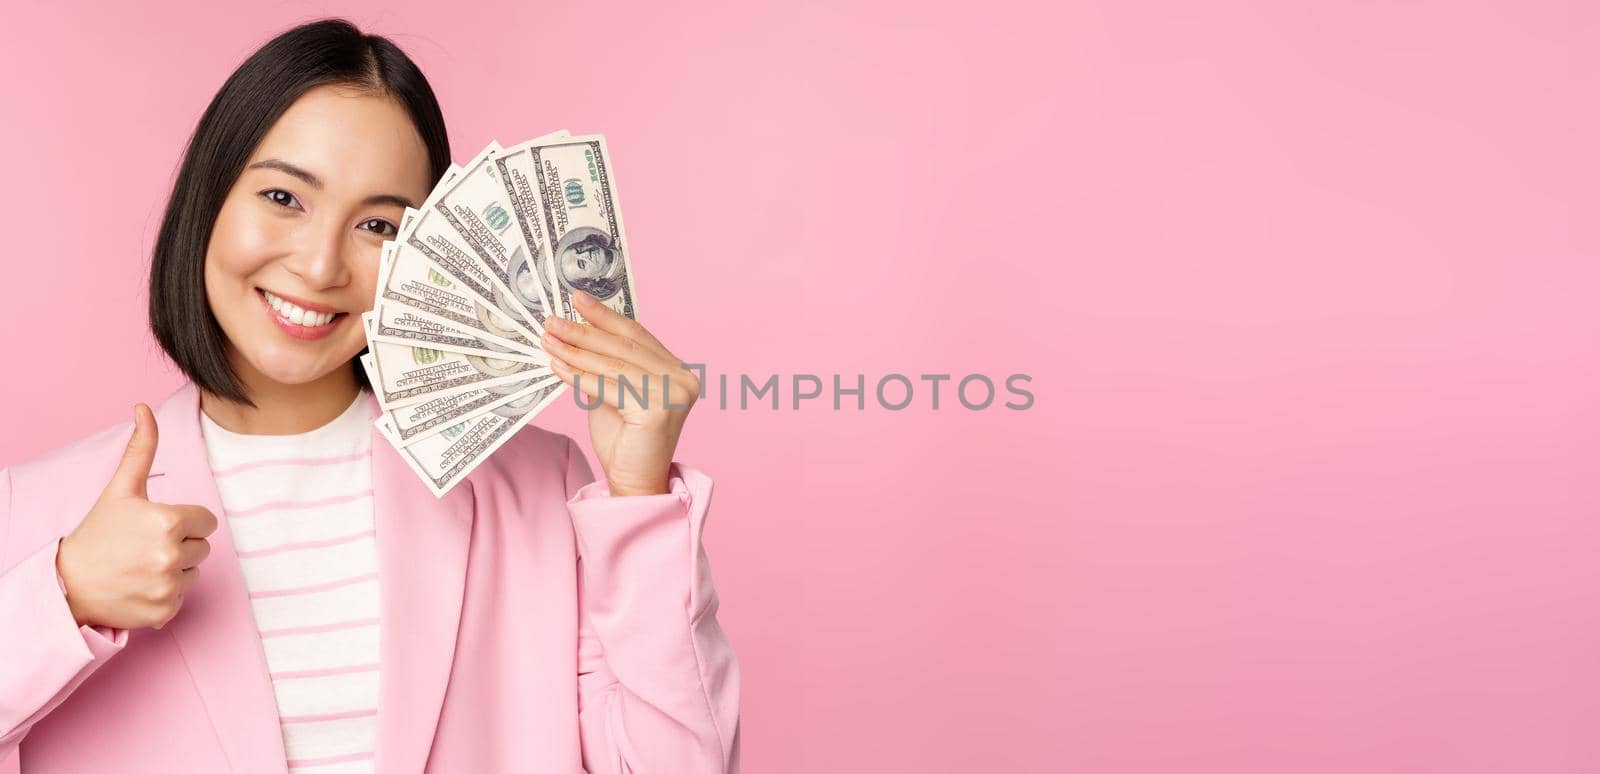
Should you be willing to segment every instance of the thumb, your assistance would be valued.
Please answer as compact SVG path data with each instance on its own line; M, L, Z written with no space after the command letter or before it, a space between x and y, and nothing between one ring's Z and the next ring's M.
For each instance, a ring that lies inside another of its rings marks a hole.
M135 405L134 429L122 458L106 490L115 493L143 498L147 497L146 482L156 453L158 441L158 430L153 412L143 402Z

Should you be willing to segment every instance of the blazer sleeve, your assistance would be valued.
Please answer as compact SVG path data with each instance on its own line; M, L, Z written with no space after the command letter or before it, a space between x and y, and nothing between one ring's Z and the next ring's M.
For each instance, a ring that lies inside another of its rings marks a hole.
M60 539L50 541L9 565L11 521L11 478L8 470L0 470L0 569L0 638L0 771L8 762L31 727L65 700L82 682L126 646L128 630L77 624L70 613L55 565Z
M739 713L740 673L733 649L715 617L718 601L701 538L710 504L711 478L695 469L674 463L669 472L670 494L612 498L605 480L596 481L582 452L569 438L565 491L578 545L578 672L580 741L584 767L589 774L623 774L660 771L681 774L737 774L739 767Z

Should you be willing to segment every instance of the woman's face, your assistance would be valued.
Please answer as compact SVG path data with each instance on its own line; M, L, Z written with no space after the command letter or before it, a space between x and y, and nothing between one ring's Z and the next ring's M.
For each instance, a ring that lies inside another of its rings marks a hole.
M431 188L427 150L405 110L389 96L324 85L307 92L289 108L263 138L221 207L208 247L205 263L205 285L210 306L229 342L229 359L247 387L263 378L283 384L305 384L345 368L365 344L360 315L372 307L381 244L394 236L405 206L418 207Z

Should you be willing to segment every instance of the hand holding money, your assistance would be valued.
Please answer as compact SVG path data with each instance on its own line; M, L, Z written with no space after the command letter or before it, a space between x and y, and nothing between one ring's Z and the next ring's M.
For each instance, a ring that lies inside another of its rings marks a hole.
M668 471L686 417L701 390L698 376L643 327L585 293L576 291L571 296L576 309L591 325L582 325L551 317L543 341L553 369L564 383L571 383L595 405L589 412L590 435L614 496L668 493Z
M437 496L443 496L567 389L567 379L554 370L543 338L550 323L561 319L586 328L585 312L573 298L581 292L595 298L593 309L636 324L637 302L610 156L603 135L572 136L563 130L507 148L492 142L464 166L452 166L418 210L407 210L395 239L383 246L373 310L363 315L369 350L360 360L384 412L375 425Z

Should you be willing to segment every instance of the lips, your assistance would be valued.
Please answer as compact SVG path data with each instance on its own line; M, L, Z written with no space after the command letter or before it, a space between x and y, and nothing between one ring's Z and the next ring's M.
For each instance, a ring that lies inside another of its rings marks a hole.
M331 308L302 301L293 301L261 288L256 289L268 314L279 327L291 336L306 340L319 339L331 333L348 314Z

